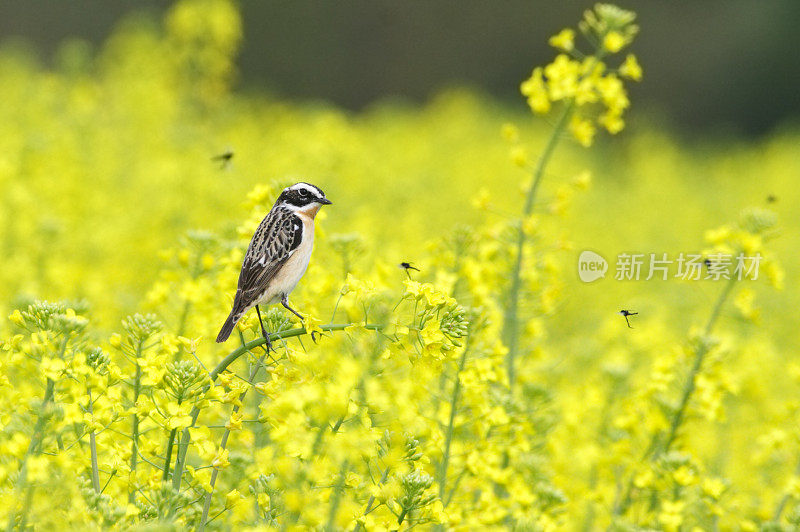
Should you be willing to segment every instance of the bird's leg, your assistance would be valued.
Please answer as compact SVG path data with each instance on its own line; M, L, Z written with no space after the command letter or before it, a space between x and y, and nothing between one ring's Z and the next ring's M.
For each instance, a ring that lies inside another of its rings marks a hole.
M285 294L282 296L281 303L282 305L291 312L298 317L301 321L305 319L303 316L289 306L287 297Z
M284 293L281 300L281 304L287 309L298 317L302 321L304 321L304 317L288 305L288 297ZM313 331L311 335L312 337L312 341L316 342Z
M265 329L258 304L255 307L257 312L262 332L262 334L266 341L266 348L268 354L273 348L271 343L270 338Z

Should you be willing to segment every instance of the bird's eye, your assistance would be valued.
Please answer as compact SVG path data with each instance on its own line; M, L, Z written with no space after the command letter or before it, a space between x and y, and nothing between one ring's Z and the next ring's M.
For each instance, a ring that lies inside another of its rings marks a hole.
M307 197L309 193L308 192L308 191L304 189L300 189L298 193L300 197Z

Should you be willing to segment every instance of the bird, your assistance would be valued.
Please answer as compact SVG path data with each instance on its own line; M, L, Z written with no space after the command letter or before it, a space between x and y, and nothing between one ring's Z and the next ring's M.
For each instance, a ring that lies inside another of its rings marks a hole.
M629 310L622 309L617 313L621 315L625 318L626 323L629 328L633 328L630 324L629 320L628 319L629 316L638 315L638 312L634 312Z
M304 317L289 305L288 297L306 271L312 253L314 232L314 220L321 207L332 203L317 186L304 182L300 182L284 189L269 212L255 231L244 257L232 308L215 341L221 343L227 340L236 324L247 311L255 306L268 351L272 347L261 317L259 306L280 303L303 321Z

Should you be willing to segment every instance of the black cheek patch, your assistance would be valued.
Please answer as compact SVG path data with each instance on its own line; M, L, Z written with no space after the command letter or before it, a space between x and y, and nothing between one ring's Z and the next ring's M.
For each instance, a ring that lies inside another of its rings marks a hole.
M307 194L305 197L301 197L298 191L290 191L286 193L285 201L294 206L298 207L302 207L307 205L314 200Z

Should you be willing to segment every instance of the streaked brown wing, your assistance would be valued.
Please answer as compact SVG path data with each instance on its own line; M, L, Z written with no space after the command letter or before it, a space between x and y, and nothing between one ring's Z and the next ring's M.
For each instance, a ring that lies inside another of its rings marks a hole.
M246 307L267 288L271 280L299 245L302 237L302 221L288 209L275 207L270 212L259 225L251 241L244 259L239 279L236 297L238 306Z

